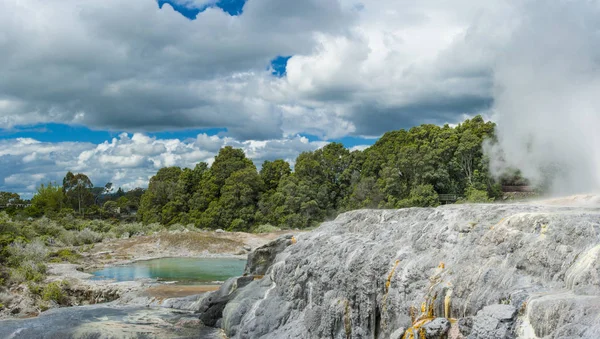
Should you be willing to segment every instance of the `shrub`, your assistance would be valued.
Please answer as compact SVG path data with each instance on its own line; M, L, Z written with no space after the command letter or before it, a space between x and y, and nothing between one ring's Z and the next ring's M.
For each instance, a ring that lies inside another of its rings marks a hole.
M0 292L0 305L4 305L0 307L0 308L10 306L14 298L12 294L4 292Z
M41 282L45 279L45 275L47 270L46 266L42 263L36 263L29 261L23 263L15 269L12 270L10 280L14 283L21 283L26 281L37 282Z
M60 283L58 282L51 282L43 288L41 295L43 301L54 301L57 303L62 305L66 303L66 296L64 292Z
M28 290L32 295L36 296L40 296L42 292L42 288L40 285L30 282L26 284L28 285L27 286Z
M434 188L433 185L418 185L411 190L409 196L410 206L419 207L434 207L439 205L439 197Z
M9 266L16 267L20 266L23 262L27 262L38 263L43 261L46 257L48 253L48 250L43 242L37 239L29 243L25 243L18 240L7 246L6 250L9 256L8 261Z
M468 187L465 191L465 200L460 202L481 203L485 203L492 202L494 198L489 198L486 190L483 190L477 189L473 187Z
M260 225L254 228L253 233L269 233L281 231L281 229L272 225L268 224L262 224L264 225Z
M78 263L82 256L79 254L70 249L62 249L49 255L51 263L52 262L62 262L64 261L74 263Z
M112 227L111 223L100 220L94 220L89 223L88 228L94 232L107 233Z
M54 237L58 236L64 228L54 221L49 219L45 216L36 220L32 223L33 228L38 235L46 235Z
M90 244L97 243L102 241L103 240L103 236L101 233L95 232L87 228L75 234L75 241L74 245L79 246L77 245Z

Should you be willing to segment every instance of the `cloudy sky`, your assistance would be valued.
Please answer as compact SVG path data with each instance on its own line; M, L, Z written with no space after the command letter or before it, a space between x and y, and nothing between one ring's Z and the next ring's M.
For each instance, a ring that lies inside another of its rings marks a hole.
M209 161L224 144L243 148L257 164L266 159L283 158L292 161L299 152L316 149L331 141L343 142L348 147L363 148L387 131L427 123L455 123L475 114L492 116L495 94L495 72L499 56L504 56L515 32L536 8L533 2L450 0L294 0L85 0L1 0L0 11L0 189L29 195L39 183L62 178L67 170L87 173L97 186L109 181L128 189L145 185L149 177L164 165L192 166L199 161Z

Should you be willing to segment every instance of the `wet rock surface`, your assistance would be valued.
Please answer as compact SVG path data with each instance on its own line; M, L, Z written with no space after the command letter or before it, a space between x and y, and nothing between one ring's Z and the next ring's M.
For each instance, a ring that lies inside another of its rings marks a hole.
M10 320L1 322L0 331L0 338L47 339L93 338L97 339L120 338L192 338L205 339L222 338L219 330L203 326L191 312L184 312L161 308L156 309L133 307L121 307L92 305L51 310L34 319Z
M490 204L486 205L452 205L435 208L417 208L398 210L365 210L349 212L311 232L299 236L275 256L264 277L236 290L222 310L222 318L218 323L230 338L555 338L600 338L600 210L595 204L582 207L523 204ZM258 265L247 272L260 272Z

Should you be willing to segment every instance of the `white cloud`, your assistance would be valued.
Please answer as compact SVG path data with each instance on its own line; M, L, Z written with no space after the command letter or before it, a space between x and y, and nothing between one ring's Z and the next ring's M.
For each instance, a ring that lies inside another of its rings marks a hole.
M368 0L360 2L344 0L305 0L282 3L278 0L251 0L246 3L242 16L231 16L216 8L203 11L194 22L186 19L167 4L161 10L153 0L89 0L84 2L73 0L7 0L0 3L0 50L0 120L6 126L44 122L76 123L97 128L133 131L143 131L185 128L227 128L227 135L240 139L275 139L299 133L313 133L324 138L335 138L347 135L379 135L387 130L425 122L455 122L462 113L472 114L489 106L492 94L491 69L496 54L511 31L512 6L496 0L473 4L467 0L381 1ZM288 64L287 77L277 79L267 70L269 61L279 55L293 55ZM178 0L181 5L200 8L215 2L211 0Z
M119 137L96 145L89 143L59 142L55 143L41 142L31 139L0 140L0 185L0 190L18 192L29 198L38 185L50 181L60 183L67 171L86 173L96 185L103 185L107 182L113 182L114 186L129 189L137 187L146 187L149 179L160 168L166 166L194 167L196 163L203 161L210 164L221 147L227 145L243 149L259 168L264 160L284 159L292 163L300 152L314 150L325 145L327 142L309 142L305 137L293 136L284 139L262 140L249 140L241 141L228 137L209 136L201 133L195 138L185 140L175 139L161 139L138 133L131 135L123 132Z

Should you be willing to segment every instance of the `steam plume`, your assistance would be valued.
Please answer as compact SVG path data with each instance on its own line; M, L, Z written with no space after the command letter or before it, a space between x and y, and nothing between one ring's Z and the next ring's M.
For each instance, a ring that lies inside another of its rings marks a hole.
M600 14L598 1L553 1L529 3L523 7L523 14L507 48L499 57L495 68L494 119L497 123L498 144L486 148L491 160L492 173L500 174L508 167L517 168L534 184L548 184L552 193L559 194L597 191L600 187Z

